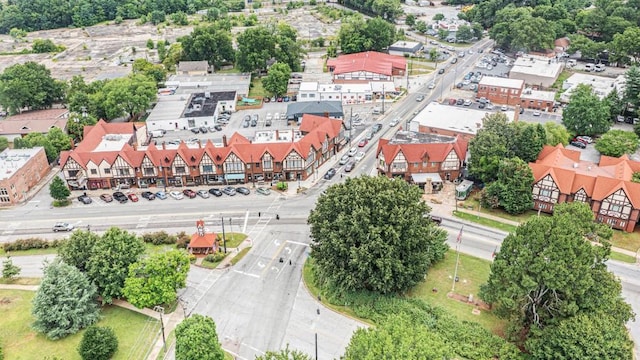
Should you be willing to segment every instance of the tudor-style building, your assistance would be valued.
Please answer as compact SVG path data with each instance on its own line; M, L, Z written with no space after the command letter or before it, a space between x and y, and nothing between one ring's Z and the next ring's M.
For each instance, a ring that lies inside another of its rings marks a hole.
M601 156L599 164L580 160L580 152L566 149L560 144L555 147L544 146L535 163L529 164L534 176L533 194L534 204L534 209L552 214L555 204L574 201L586 202L594 212L597 221L607 224L614 228L628 232L633 232L640 215L640 183L631 182L632 174L640 171L640 162L632 161L625 155L619 158Z
M210 184L244 183L256 181L293 180L308 178L326 161L345 145L345 134L342 121L313 115L304 115L299 130L269 131L260 132L252 142L236 132L229 140L223 136L223 146L216 146L209 141L192 145L182 144L175 146L163 144L159 146L152 144L145 146L137 138L145 133L144 125L120 124L109 124L102 121L91 127L86 127L84 140L75 150L62 152L60 164L70 189L106 189L123 185L140 187L159 186L179 186Z
M442 184L443 180L451 181L459 177L466 157L468 142L459 136L455 137L419 133L399 132L393 140L382 139L379 141L376 156L378 173L390 177L401 177L406 180L424 186L429 180L434 186Z

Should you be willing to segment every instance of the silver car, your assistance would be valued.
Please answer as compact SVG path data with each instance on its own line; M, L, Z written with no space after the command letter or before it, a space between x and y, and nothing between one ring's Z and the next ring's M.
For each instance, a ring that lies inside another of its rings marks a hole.
M53 227L53 231L56 232L62 231L66 231L68 232L73 230L74 228L74 226L68 223L64 222L57 222Z

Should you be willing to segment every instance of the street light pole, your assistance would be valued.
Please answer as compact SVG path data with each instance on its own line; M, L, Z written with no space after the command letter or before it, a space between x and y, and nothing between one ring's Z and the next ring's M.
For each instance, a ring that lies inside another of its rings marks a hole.
M381 113L384 114L385 110L385 85L383 82L382 87L382 106Z
M352 106L350 110L349 135L349 147L351 147L352 143L352 136L353 118L353 109Z
M223 236L223 241L224 251L225 255L227 253L226 242L226 238L224 226L224 219L225 218L221 217L222 228Z

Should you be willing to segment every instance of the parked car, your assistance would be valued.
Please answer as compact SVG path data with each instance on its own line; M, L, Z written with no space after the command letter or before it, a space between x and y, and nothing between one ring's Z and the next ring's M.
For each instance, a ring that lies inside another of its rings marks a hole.
M362 152L358 152L354 158L355 161L358 162L360 161L364 158L365 154L365 153L361 151Z
M479 103L478 106L479 109L484 109L486 107L485 103Z
M92 203L92 199L88 196L85 194L81 195L78 198L79 201L84 204L90 204Z
M434 216L429 214L429 215L425 216L429 219L437 226L440 226L443 220L442 218L438 216Z
M375 133L379 132L382 128L383 127L382 124L378 123L374 124L373 124L372 130L374 134Z
M458 60L457 58L453 58L451 61L451 64L455 64L459 61Z
M270 195L271 192L269 188L262 187L258 187L256 190L257 193L267 196Z
M101 194L100 197L101 200L108 203L113 201L113 199L111 195L107 194Z
M200 128L191 128L190 131L195 134L201 133L200 132Z
M472 102L471 100L468 100L464 101L463 105L465 106L469 106L473 103Z
M448 104L451 105L455 105L457 100L455 98L451 98L448 100Z
M489 103L486 104L486 109L489 110L493 110L494 108L493 104Z
M358 147L363 147L367 145L368 144L368 140L367 139L363 139L358 143Z
M465 101L464 99L459 98L458 100L457 98L456 105L463 105Z
M249 188L241 186L236 188L236 192L237 192L244 195L249 195L251 193Z
M344 171L347 172L351 172L355 166L356 163L355 160L350 160L345 166Z
M507 111L508 109L509 108L505 105L502 105L501 107L501 111Z
M184 198L184 196L182 192L176 191L171 191L169 194L173 199L180 200Z
M198 190L197 193L197 195L203 198L208 198L210 197L209 193L205 190Z
M208 131L208 129L204 126L203 126L199 128L200 132L203 133L207 133Z
M265 122L265 126L269 127L270 126L272 125L272 120L270 119L266 119Z
M145 191L141 193L141 195L142 197L148 200L154 200L156 198L155 194L149 191Z
M54 232L64 231L68 231L67 232L74 230L74 226L68 223L64 222L59 222L54 224L53 229Z
M523 114L524 112L524 108L521 107L519 111L519 114Z
M354 156L358 151L357 148L354 147L349 150L347 155L350 157Z
M570 145L583 149L585 149L587 145L584 143L583 142L574 140L570 142Z
M113 193L113 199L121 203L126 203L128 200L127 196L123 193L118 191Z
M236 195L236 191L234 187L230 186L226 186L228 187L224 187L222 190L223 193L229 196L234 196Z
M344 155L340 158L339 163L341 165L342 165L346 164L349 160L350 159L349 155Z
M537 110L533 112L533 116L540 116L541 114L541 112Z
M577 136L575 139L579 141L585 142L586 144L590 144L594 142L592 138L588 136Z
M433 82L429 83L428 88L429 89L433 89L435 88L435 84L436 83ZM422 101L421 99L420 101Z
M332 179L335 174L336 174L336 170L333 168L332 168L328 170L323 177L324 177L324 179L328 180Z
M155 193L156 198L160 199L161 200L165 200L167 198L167 194L163 191L159 191Z
M369 130L371 131L368 131L365 135L366 140L370 140L372 139L374 135L373 131Z
M222 127L219 125L215 125L214 128L216 131L222 131Z
M207 191L210 193L210 194L215 196L218 197L222 196L224 194L217 188L212 188Z
M399 124L400 120L399 118L394 118L389 124L390 127L393 127Z
M138 196L136 194L132 193L131 192L128 196L129 199L133 202L138 202L139 200Z
M191 199L195 198L197 196L196 192L190 189L184 189L183 192L184 195Z

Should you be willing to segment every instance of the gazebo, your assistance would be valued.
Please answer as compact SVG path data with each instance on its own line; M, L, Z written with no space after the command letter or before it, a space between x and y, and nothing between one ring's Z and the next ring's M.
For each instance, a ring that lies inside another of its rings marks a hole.
M197 232L192 235L189 245L187 247L189 253L194 254L199 254L206 255L211 253L215 253L219 250L218 244L217 237L216 233L212 232L206 232L203 219L196 222Z

